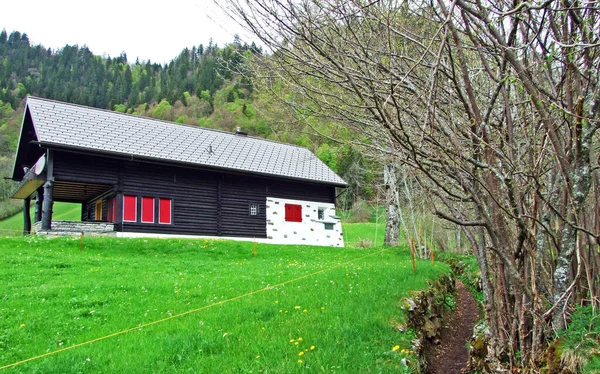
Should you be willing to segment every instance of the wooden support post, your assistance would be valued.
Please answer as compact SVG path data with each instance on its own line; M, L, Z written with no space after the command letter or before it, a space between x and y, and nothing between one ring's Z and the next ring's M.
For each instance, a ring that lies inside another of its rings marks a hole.
M416 268L415 251L415 246L414 239L411 239L411 249L412 267L413 273L416 273Z
M433 242L431 242L430 245L430 253L432 265L434 265L434 257Z
M53 172L53 152L50 150L48 150L46 156L46 177L47 179L43 186L43 194L42 215L41 219L42 223L41 228L43 230L51 230L52 217L53 203L53 183L54 179Z
M24 200L24 210L23 214L24 220L24 224L23 235L30 235L31 233L31 227L30 206L30 199L29 197Z
M41 225L42 230L50 230L51 228L52 217L53 201L53 183L50 179L44 183L44 196L42 212L42 227Z
M115 198L116 208L116 220L115 224L117 224L118 225L117 230L122 232L124 231L123 224L123 194L122 190L118 190Z
M35 209L34 218L34 222L38 222L42 220L42 209L43 201L44 191L43 187L41 187L37 190L36 195Z

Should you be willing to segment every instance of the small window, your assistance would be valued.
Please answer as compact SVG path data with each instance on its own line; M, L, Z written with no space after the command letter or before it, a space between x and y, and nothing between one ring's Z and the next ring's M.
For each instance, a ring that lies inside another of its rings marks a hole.
M334 228L334 223L324 223L324 226L325 230L333 230Z
M144 223L154 223L155 217L154 211L155 199L151 197L142 197L141 214L141 222Z
M319 207L318 210L318 220L324 220L325 218L325 209L327 208Z
M255 216L259 214L259 204L254 203L249 205L249 213L251 216Z
M135 196L123 195L123 222L137 222L137 197Z
M159 224L171 224L172 222L172 208L171 210L172 203L171 199L166 199L163 198L159 199Z
M285 204L285 221L288 222L302 222L302 207L301 205L293 204Z

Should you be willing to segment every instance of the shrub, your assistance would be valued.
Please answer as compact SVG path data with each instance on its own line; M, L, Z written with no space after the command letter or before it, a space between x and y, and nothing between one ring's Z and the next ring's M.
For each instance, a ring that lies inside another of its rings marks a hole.
M370 239L366 238L362 239L363 238L359 238L356 243L356 247L361 248L370 248L372 245L372 243Z
M350 210L349 215L346 222L351 223L364 223L369 222L371 215L371 210L367 202L362 200L360 200L354 204L353 208Z

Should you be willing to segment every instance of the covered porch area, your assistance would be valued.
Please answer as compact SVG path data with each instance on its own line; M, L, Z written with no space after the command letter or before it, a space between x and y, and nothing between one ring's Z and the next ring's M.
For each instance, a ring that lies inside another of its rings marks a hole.
M106 205L106 197L115 194L113 186L104 184L59 180L55 181L45 180L38 175L26 176L18 186L12 197L23 200L23 234L52 235L78 235L82 233L86 235L114 235L117 224L109 221L109 216ZM77 219L71 216L68 220L53 220L55 202L75 203L80 205L80 215Z

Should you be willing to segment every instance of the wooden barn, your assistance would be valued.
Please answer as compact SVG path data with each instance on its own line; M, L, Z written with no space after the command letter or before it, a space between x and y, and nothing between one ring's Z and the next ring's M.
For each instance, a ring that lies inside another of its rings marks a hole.
M345 187L346 183L312 153L304 148L248 136L239 130L232 133L179 124L33 97L28 97L12 177L21 183L13 197L25 200L25 232L31 231L30 202L35 201L33 232L52 234L58 231L87 231L86 227L99 227L118 236L164 236L171 235L258 239L265 242L285 244L310 244L343 246L341 223L335 212L336 187ZM52 221L52 207L54 201L73 202L82 204L81 223Z

